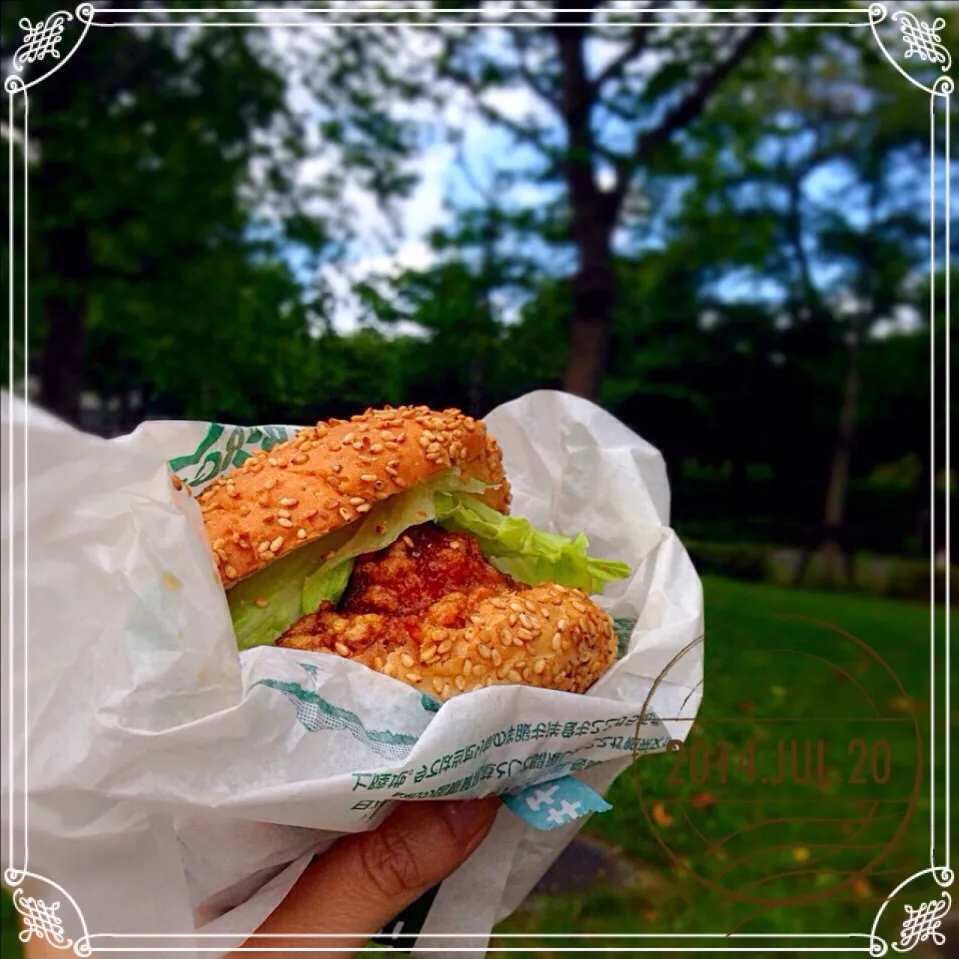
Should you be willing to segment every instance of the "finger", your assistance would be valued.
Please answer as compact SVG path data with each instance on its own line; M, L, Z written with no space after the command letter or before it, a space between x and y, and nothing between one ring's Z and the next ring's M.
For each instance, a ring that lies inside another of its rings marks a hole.
M341 840L309 866L281 904L257 931L268 936L289 933L332 936L318 940L255 938L246 943L249 947L274 948L295 946L331 949L359 949L372 935L417 898L456 869L480 843L491 827L500 802L496 797L476 801L400 803L394 813L374 831L352 835ZM329 952L311 954L341 958L349 952ZM261 955L277 956L276 952Z

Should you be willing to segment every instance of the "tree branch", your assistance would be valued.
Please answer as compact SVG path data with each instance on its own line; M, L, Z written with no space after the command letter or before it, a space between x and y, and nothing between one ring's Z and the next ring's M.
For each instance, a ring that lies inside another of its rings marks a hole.
M637 135L635 150L637 160L641 161L678 131L686 127L701 114L710 97L720 85L742 62L758 41L764 29L764 25L772 22L777 17L778 13L765 13L757 15L756 25L751 26L737 42L727 56L719 61L699 79L685 99L665 115L659 126Z
M448 62L441 67L443 75L467 90L473 98L477 110L491 123L501 126L512 134L517 140L528 144L545 157L552 167L557 166L557 150L550 147L542 135L542 131L532 124L525 124L508 116L483 100L484 90L481 83L464 69Z
M541 100L559 113L561 105L557 93L546 84L543 79L534 72L527 61L528 46L527 41L527 34L525 30L517 28L509 31L516 54L516 69L522 79Z
M639 11L632 30L630 41L624 50L617 56L597 75L592 84L594 90L598 93L607 82L620 76L629 64L640 57L647 48L651 38L654 24L646 21L647 15L646 11ZM671 1L667 0L663 7L672 6Z
M718 61L700 77L684 99L665 114L658 126L636 134L633 153L629 162L621 165L617 172L617 183L614 193L616 204L621 203L628 189L632 172L647 160L653 152L700 116L710 98L724 81L741 63L758 42L766 26L778 17L778 11L756 14L755 24L749 27L738 40L727 55ZM781 0L775 0L773 5L778 8L782 6Z

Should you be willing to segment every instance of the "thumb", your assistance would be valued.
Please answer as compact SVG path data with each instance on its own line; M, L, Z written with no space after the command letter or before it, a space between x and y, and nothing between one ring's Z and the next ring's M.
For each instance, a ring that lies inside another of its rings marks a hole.
M374 831L346 836L309 866L284 900L260 927L257 938L249 941L244 949L307 947L344 950L360 948L369 937L435 884L448 876L471 854L490 830L499 805L497 796L481 800L446 802L400 802L395 812ZM268 937L292 933L304 936L324 934L330 938L311 940ZM344 956L345 952L322 951L313 956Z

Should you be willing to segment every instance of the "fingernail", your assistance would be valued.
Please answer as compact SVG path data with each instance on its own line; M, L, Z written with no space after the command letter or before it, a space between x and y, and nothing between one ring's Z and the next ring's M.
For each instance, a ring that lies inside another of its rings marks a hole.
M494 820L499 803L497 796L479 800L468 800L443 803L440 812L459 842L470 847L479 843Z

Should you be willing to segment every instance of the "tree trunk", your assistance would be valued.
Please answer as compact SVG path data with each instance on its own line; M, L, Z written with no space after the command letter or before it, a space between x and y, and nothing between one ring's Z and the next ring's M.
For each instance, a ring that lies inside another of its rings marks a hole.
M606 366L611 336L612 315L616 294L616 282L608 232L595 228L583 236L575 236L581 265L573 281L573 309L570 321L570 350L564 380L564 390L589 399L596 399L599 394Z
M616 288L611 239L618 212L619 199L598 189L594 166L594 144L591 117L596 95L586 69L584 15L588 20L593 15L570 11L567 4L556 4L554 33L561 72L561 107L567 138L567 152L564 169L571 214L571 237L578 253L578 268L572 283L572 313L569 326L569 352L564 384L566 391L595 400L599 393L608 353Z
M822 540L818 551L826 583L832 585L851 576L850 560L845 533L846 506L850 466L857 425L860 384L859 364L862 334L859 322L853 320L843 387L843 396L839 416L822 522Z
M38 87L31 109L32 141L37 145L39 161L33 165L30 175L30 201L38 223L50 224L34 246L39 254L32 261L42 273L42 310L46 324L46 335L40 351L38 369L40 406L71 423L78 424L80 419L80 398L83 382L85 339L86 292L89 287L91 270L87 223L63 213L72 199L64 194L66 184L77 183L77 171L64 156L58 138L63 136L62 132L48 125L47 117L59 115L68 108L73 95L70 85L59 78Z
M80 398L83 382L85 335L84 325L85 305L82 284L87 275L86 237L81 229L66 228L51 232L47 254L47 263L50 274L47 287L50 291L43 301L48 327L39 363L39 403L47 410L71 423L78 424L80 420Z

